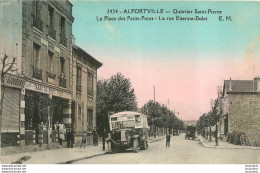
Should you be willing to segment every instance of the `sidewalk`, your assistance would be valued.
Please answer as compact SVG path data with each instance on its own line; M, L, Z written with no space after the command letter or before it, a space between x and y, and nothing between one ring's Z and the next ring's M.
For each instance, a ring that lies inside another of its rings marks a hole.
M203 136L197 136L197 137L201 143L205 148L209 148L226 149L245 149L260 150L260 147L248 146L235 145L221 140L218 140L218 146L214 145L216 144L215 139L216 138L212 137L212 141L210 142L202 137Z
M14 154L1 157L1 163L4 164L10 164L15 162L19 160L22 160L22 164L51 164L68 163L75 160L84 159L106 154L106 151L102 151L102 144L100 141L98 146L88 145L86 145L86 149L77 147L71 148L64 148L48 150L32 152Z
M86 144L86 148L80 148L77 146L73 148L64 148L48 150L31 152L13 154L4 156L1 157L1 163L4 164L10 164L14 163L18 161L23 164L56 164L69 163L75 161L94 157L104 155L107 153L107 145L105 151L102 151L102 142L99 142L99 146L87 145ZM157 136L157 138L150 138L149 143L155 142L159 140L161 140L165 138L165 136Z

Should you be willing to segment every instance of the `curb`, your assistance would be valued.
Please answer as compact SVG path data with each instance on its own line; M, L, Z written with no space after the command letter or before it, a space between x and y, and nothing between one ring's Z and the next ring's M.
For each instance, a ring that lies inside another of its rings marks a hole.
M58 164L71 164L72 162L81 161L79 160L84 160L96 157L108 154L108 152L105 152L105 153L93 155L92 156L88 156L84 157L71 160L63 162L57 163ZM151 141L148 142L151 143L164 139L165 137Z
M245 149L256 150L260 150L260 148L251 148L245 147L237 148L231 147L231 148L219 146L207 146L202 142L200 138L198 138L200 142L203 146L204 148L208 148L221 149Z
M151 143L152 143L163 139L167 137L162 137L162 138L151 141L148 142Z
M72 164L70 163L74 162L78 161L92 158L100 156L105 155L108 153L106 152L104 153L98 154L84 157L71 160L63 162L57 163L58 164Z

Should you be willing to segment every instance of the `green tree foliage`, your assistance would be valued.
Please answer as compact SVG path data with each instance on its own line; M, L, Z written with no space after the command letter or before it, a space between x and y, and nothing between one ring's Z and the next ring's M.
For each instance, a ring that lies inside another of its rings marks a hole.
M146 115L148 116L148 124L151 126L167 128L176 130L180 130L183 129L183 121L178 118L174 113L165 106L151 100L150 100L141 108L141 112Z
M112 76L108 79L98 80L97 85L97 117L98 115L97 124L98 128L99 128L103 129L104 125L107 130L108 128L108 115L110 112L117 113L115 112L126 111L136 111L137 109L137 103L135 94L131 84L130 80L120 73L116 73L118 74Z
M199 119L196 125L197 129L200 134L203 134L205 129L205 127L213 126L216 125L216 124L219 120L221 115L221 111L219 111L219 107L220 103L219 104L219 99L216 99L214 102L214 103L211 108L211 110L207 113L202 114L202 115Z

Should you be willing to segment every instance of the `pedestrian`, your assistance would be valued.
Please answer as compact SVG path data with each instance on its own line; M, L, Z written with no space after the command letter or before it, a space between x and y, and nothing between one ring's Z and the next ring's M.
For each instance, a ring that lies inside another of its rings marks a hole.
M70 145L71 139L71 133L70 128L67 128L66 132L67 142L67 148L71 148L70 147L71 143Z
M62 144L62 142L60 140L60 132L59 123L58 120L54 126L55 130L57 131L58 137L58 142L61 146Z
M73 127L71 130L71 140L70 145L71 143L71 148L73 148L74 143L74 139L75 131Z
M167 132L166 139L166 147L170 147L170 143L171 135L168 133Z
M96 126L92 132L93 140L93 142L94 146L98 146L98 134L96 128Z
M62 124L59 124L59 135L58 140L60 145L64 145L62 144L63 142L65 137L64 134L64 124L60 123Z
M87 139L87 135L85 130L82 135L82 140L80 148L81 148L83 144L84 148L85 150L85 146Z

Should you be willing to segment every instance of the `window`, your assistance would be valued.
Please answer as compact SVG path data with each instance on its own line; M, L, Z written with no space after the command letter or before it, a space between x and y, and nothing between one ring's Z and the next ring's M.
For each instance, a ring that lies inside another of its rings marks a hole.
M93 74L89 73L88 74L88 82L87 80L88 84L87 82L87 87L89 91L93 91Z
M33 3L33 12L35 17L38 18L39 16L39 0L34 0Z
M40 46L34 43L33 48L33 67L39 68L40 66Z
M87 117L88 125L91 129L92 128L93 116L93 110L92 109L88 109L87 111L88 115L87 114L88 119Z
M49 71L48 72L52 74L53 74L54 67L53 66L53 53L52 52L48 52L49 59L49 63L48 67L49 69L48 68Z
M33 26L38 29L38 30L43 31L42 28L43 25L41 20L40 17L40 10L39 6L40 0L34 0L33 3L33 13L32 11L33 15Z
M62 56L60 59L60 86L66 88L67 86L67 82L65 74L65 60Z
M61 35L65 37L65 19L62 15L61 17L61 21L60 25L61 23L60 28L61 30L60 31Z
M54 28L55 24L54 26L54 10L50 5L49 7L49 11L48 9L49 13L49 33L48 33L51 38L56 39L56 30Z
M65 60L62 56L60 59L60 66L61 72L60 70L62 76L63 75L65 75L64 71L65 61ZM64 77L65 77L66 76L64 76Z
M54 10L50 5L49 7L49 24L50 28L54 28Z
M82 105L78 104L78 118L81 119L81 106Z
M82 68L78 66L77 67L76 82L76 90L79 92L81 92L81 87L82 73Z
M76 84L79 86L81 86L81 81L82 71L81 67L77 67L77 79Z
M61 16L60 27L60 44L61 44L66 47L67 47L67 40L66 35L65 22L65 18Z

